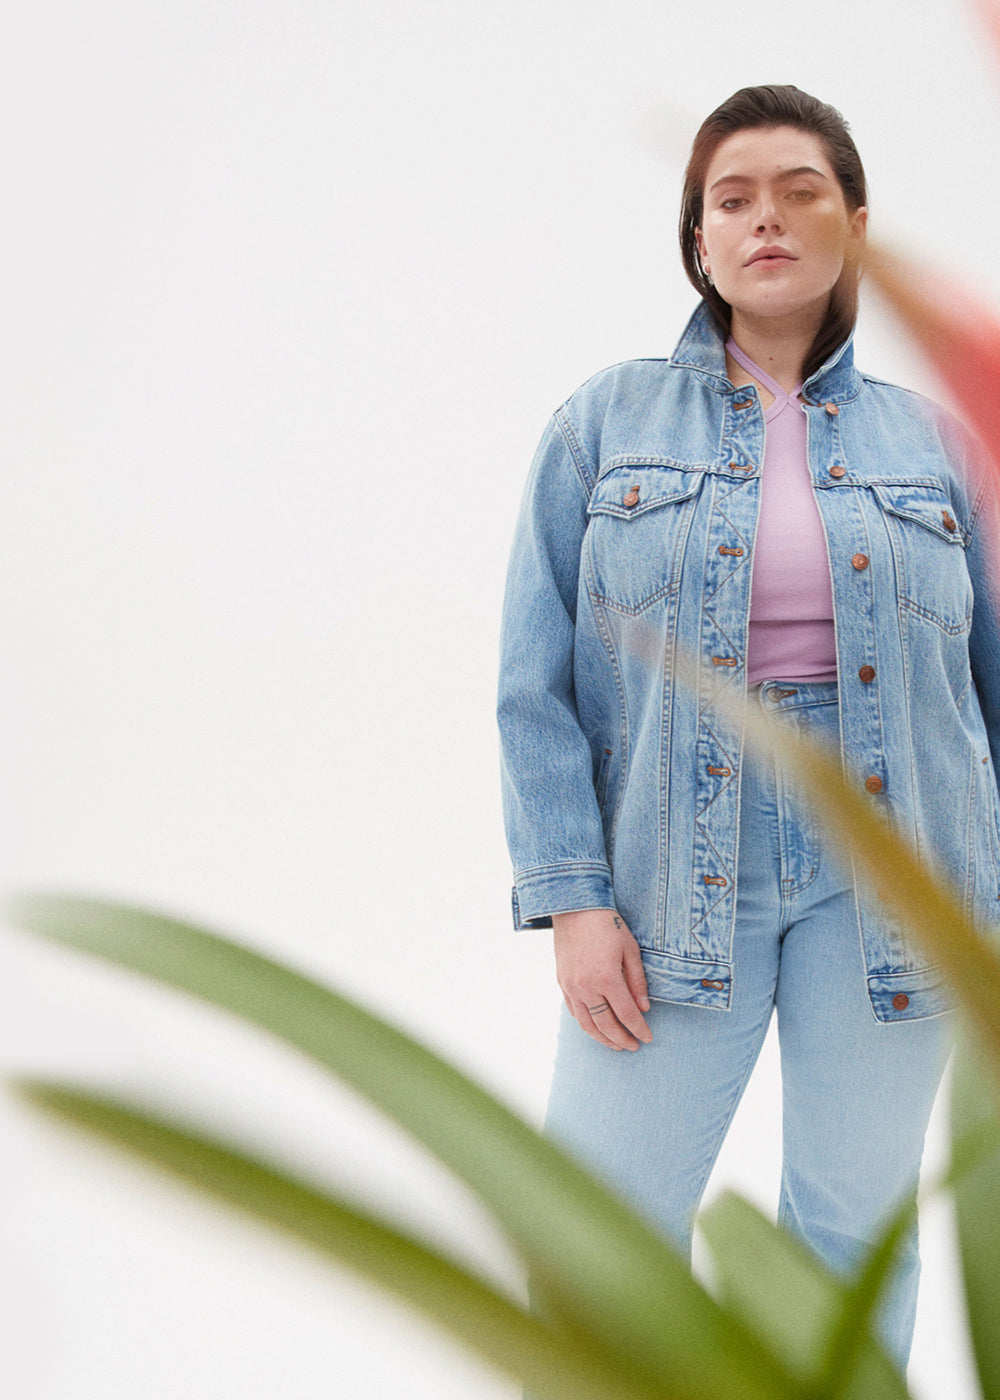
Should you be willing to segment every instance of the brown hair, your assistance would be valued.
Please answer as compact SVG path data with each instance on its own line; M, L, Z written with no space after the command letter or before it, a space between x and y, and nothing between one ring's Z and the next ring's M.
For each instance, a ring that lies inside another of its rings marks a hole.
M728 334L732 310L704 273L695 235L703 220L703 190L708 167L719 145L727 136L742 129L790 126L819 137L840 185L850 213L868 203L864 169L844 117L835 109L791 85L765 85L740 89L706 118L695 137L685 174L679 225L681 255L687 276ZM847 262L833 290L827 313L802 367L806 380L850 334L857 320L858 298L857 264Z

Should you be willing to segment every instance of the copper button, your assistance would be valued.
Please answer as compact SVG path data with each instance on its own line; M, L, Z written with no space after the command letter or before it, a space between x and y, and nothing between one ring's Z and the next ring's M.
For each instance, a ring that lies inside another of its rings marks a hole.
M859 678L866 684L871 682L875 677L875 668L870 665L865 665L860 668L859 673Z
M826 412L832 416L838 415L840 410L838 406L833 403L826 403L825 408Z
M852 565L856 570L861 571L867 568L869 564L869 557L862 553L857 553L852 556Z
M741 410L751 406L753 402L752 398L748 398L737 401L734 401L733 407L737 410Z
M639 491L637 487L633 487L623 496L623 503L626 507L631 508L635 506L639 500Z
M839 464L835 464L829 468L829 476L839 479L846 474L846 468Z
M873 793L878 793L882 791L883 783L881 779L876 775L871 775L865 781L865 787L868 792Z
M893 1007L898 1010L903 1010L907 1008L909 1004L909 997L904 993L897 993L893 998L892 1003Z
M957 527L955 520L951 514L947 511L942 511L943 523L946 529L950 532L956 531Z

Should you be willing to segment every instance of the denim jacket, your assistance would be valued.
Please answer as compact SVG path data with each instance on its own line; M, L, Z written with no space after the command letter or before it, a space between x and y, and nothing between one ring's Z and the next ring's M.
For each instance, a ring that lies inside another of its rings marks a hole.
M514 926L549 927L553 913L588 908L617 908L640 944L651 998L728 1010L731 1002L742 736L715 708L717 693L745 694L750 588L766 427L755 386L734 387L727 377L723 337L705 303L699 304L672 358L627 361L594 375L554 413L535 455L516 528L504 605L499 703L505 819L515 875ZM985 517L996 509L974 451L954 420L922 396L857 372L849 339L805 384L809 468L827 543L832 584L845 772L883 806L896 828L953 880L971 914L995 924L1000 908L1000 832L995 771L1000 761L1000 628ZM883 1022L929 1017L951 1005L940 974L905 937L884 906L861 892L857 900L859 936L874 1016ZM694 688L672 664L679 654L697 657L709 683Z

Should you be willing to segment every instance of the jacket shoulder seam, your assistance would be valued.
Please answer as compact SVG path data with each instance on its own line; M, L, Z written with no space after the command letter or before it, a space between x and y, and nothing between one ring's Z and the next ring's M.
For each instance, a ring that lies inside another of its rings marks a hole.
M572 460L585 495L589 498L594 488L596 475L588 471L588 467L585 456L575 433L564 404L554 413L554 420Z
M967 538L966 544L971 544L976 530L984 502L991 489L990 482L985 478L981 483L975 498L970 516Z

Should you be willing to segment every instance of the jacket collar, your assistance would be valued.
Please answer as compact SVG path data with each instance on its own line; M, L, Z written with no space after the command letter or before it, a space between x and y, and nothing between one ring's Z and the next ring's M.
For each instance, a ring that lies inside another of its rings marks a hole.
M711 377L710 387L721 393L732 387L727 376L724 335L707 303L703 299L694 311L670 361L676 365L693 369L702 375ZM803 385L803 393L809 401L843 403L855 398L860 391L862 380L853 362L853 332Z

